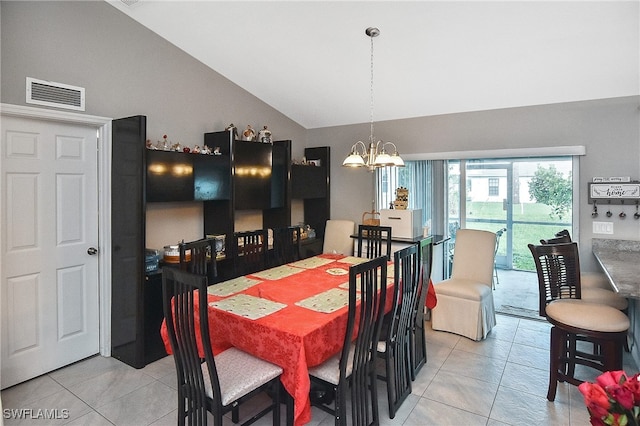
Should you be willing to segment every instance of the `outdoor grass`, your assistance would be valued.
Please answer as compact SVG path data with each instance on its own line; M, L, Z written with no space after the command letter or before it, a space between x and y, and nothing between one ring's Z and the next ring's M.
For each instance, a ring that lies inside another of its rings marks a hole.
M552 238L557 232L563 229L571 229L571 222L549 217L550 208L546 205L535 203L521 203L514 206L513 213L513 225L511 235L503 234L500 240L498 256L506 256L507 241L509 236L512 240L513 252L513 269L529 271L536 271L532 256L527 244L539 244L540 239ZM467 227L495 232L506 226L506 213L501 202L467 202ZM571 218L571 212L569 212L567 218Z

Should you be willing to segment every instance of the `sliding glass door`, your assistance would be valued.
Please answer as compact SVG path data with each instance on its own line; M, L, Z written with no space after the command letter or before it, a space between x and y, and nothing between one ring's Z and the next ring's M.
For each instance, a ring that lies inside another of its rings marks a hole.
M531 243L538 243L540 239L550 238L561 229L572 229L572 211L573 201L572 192L573 162L571 157L542 157L532 158L476 159L448 161L446 169L448 186L447 201L447 222L453 245L455 241L455 230L460 227L493 231L500 235L495 264L502 269L536 270L527 245Z

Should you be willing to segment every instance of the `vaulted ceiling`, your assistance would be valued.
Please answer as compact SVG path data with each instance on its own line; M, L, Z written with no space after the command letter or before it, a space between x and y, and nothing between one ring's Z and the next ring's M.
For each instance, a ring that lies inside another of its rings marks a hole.
M634 95L640 94L640 9L637 1L380 1L189 1L107 0L110 4L306 128L315 128L370 121L371 97L370 70L370 39L364 31L369 26L380 28L381 35L374 39L373 117L375 121L472 111Z

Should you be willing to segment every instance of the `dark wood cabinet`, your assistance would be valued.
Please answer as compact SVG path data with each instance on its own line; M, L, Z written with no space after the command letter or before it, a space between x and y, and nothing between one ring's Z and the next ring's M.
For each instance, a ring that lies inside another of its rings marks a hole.
M145 313L144 305L145 261L145 167L146 116L135 116L112 121L112 197L111 220L112 259L111 330L111 352L112 356L136 368L142 368L146 364L144 348Z
M316 238L322 241L324 237L326 222L330 217L330 147L311 147L304 150L305 158L309 160L319 160L321 166L299 165L292 165L291 178L292 197L296 199L302 199L304 207L304 222L316 230Z
M112 275L111 355L137 369L166 355L165 349L159 331L163 319L161 273L145 273L146 207L148 202L202 202L204 235L227 234L225 253L231 253L231 243L235 225L235 212L240 209L262 210L263 228L287 227L291 224L291 198L304 199L304 221L316 230L317 239L302 241L302 256L308 257L321 252L325 223L329 216L329 147L304 149L307 158L320 160L321 167L291 166L291 141L275 141L272 145L234 140L230 131L204 133L204 144L219 151L221 155L210 155L160 151L146 149L146 116L135 116L112 121ZM232 278L231 259L224 259L219 264L217 281ZM263 172L267 177L255 178Z

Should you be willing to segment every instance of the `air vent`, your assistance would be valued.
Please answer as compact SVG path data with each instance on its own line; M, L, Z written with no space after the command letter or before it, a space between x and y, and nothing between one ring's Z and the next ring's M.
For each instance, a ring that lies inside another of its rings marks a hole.
M32 104L83 111L85 110L85 89L83 88L54 82L39 80L33 78L27 77L26 82L26 102Z

